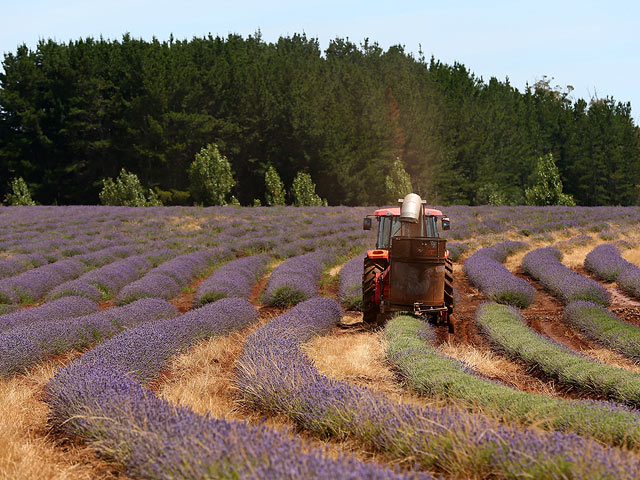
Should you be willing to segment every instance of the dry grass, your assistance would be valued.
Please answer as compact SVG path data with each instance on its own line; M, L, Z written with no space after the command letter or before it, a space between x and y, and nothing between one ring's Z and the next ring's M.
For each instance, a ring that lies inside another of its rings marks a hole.
M71 442L62 443L49 433L47 424L48 406L41 399L45 385L60 365L70 359L73 355L67 355L62 358L50 361L34 369L27 375L20 375L0 381L0 479L15 480L51 479L64 480L128 478L116 470L118 466L99 459L89 447Z
M624 250L621 252L621 256L626 260L631 263L635 264L636 266L640 266L640 247L635 247L635 248Z
M500 356L489 350L481 350L469 344L453 344L448 342L442 344L438 347L438 351L442 354L456 359L481 374L492 379L498 380L515 388L523 390L557 397L558 393L550 384L541 381L527 374L523 367L508 360Z
M202 229L201 224L205 222L206 218L202 217L198 218L190 216L173 216L171 217L167 217L167 221L171 226L171 228L175 229L181 232L188 232L197 231Z
M595 349L582 350L581 352L595 360L608 365L630 371L634 373L640 373L640 366L637 365L630 360L616 352L607 349L593 348Z
M239 418L233 397L234 391L231 379L233 372L234 364L241 351L244 340L243 336L237 332L223 337L215 337L197 345L172 361L168 377L158 391L159 395L171 403L187 406L201 414L209 413L215 417L233 419Z
M328 377L360 385L385 394L389 398L398 402L421 406L435 404L432 400L412 394L402 388L396 380L396 376L385 361L386 346L382 340L380 333L364 332L352 333L338 331L331 335L317 337L303 346L303 350L312 361L320 373Z
M240 355L246 336L257 327L222 337L215 337L199 344L173 360L167 377L156 393L171 403L183 405L201 414L209 414L215 417L248 422L254 424L260 424L293 435L296 431L295 424L286 417L279 415L264 416L263 412L250 410L237 401L236 388L232 382L237 358ZM319 448L326 452L329 457L336 458L349 455L361 460L370 460L390 464L390 460L379 454L366 450L356 441L348 439L341 441L321 441L304 432L297 432L305 441L310 448ZM258 326L262 325L273 317L264 315Z

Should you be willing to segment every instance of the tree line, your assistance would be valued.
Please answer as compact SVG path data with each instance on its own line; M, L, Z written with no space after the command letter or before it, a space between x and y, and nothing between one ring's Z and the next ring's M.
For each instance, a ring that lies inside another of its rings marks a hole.
M9 178L23 177L40 204L95 204L105 178L115 177L123 168L138 175L142 184L176 203L189 203L189 167L203 146L214 143L229 160L235 181L231 193L244 206L266 198L265 173L273 168L288 186L301 171L311 175L318 194L331 205L379 204L392 200L394 171L402 165L414 191L433 204L525 203L525 192L534 185L538 160L552 154L565 192L581 205L628 205L640 203L640 131L631 118L631 105L610 99L573 100L569 89L556 88L547 77L521 91L493 77L487 83L459 63L451 65L405 52L401 45L383 49L367 40L359 45L338 37L322 52L317 40L296 34L268 44L258 34L252 36L202 37L189 40L147 41L124 35L121 40L85 39L63 43L43 39L33 51L23 44L4 56L0 90L0 199L9 191Z

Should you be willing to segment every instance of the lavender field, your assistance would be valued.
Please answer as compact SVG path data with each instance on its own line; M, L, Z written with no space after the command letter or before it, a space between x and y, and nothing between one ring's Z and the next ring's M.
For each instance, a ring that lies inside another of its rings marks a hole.
M388 320L383 328L373 331L362 328L360 290L363 253L375 245L375 232L362 230L362 218L375 207L225 207L0 207L0 478L126 479L483 478L640 478L640 207L439 207L451 218L452 229L444 234L454 263L455 308L453 334L404 314Z

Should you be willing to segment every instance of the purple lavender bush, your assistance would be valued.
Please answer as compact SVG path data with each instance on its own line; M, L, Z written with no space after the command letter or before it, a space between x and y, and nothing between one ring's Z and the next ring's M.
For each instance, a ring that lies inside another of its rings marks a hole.
M593 280L573 271L561 263L562 253L554 247L546 247L533 250L525 255L522 262L522 266L525 272L541 282L544 287L554 295L561 299L563 303L567 304L575 300L583 300L592 301L606 307L610 302L610 295L605 288Z
M125 286L116 297L116 303L121 305L144 297L169 299L176 297L181 293L181 289L187 287L189 283L199 276L204 274L206 270L216 263L228 258L230 254L228 249L222 248L216 248L196 252L174 258L149 271L144 277Z
M509 253L520 247L516 242L509 242L497 244L492 247L480 249L465 261L463 269L471 283L480 289L486 297L499 303L512 305L522 308L528 307L534 300L535 289L525 280L517 277L501 264Z
M151 261L144 255L136 255L104 266L90 271L75 280L72 280L59 285L50 292L48 296L49 299L70 295L76 295L85 296L95 301L107 299L115 295L126 285L141 277L139 276L148 271L152 266Z
M597 246L585 257L584 266L588 271L593 273L599 278L606 281L613 282L624 271L629 268L639 268L622 258L618 250L614 245L608 244L602 244Z
M301 303L251 334L246 341L238 365L236 384L248 406L288 416L299 426L323 438L355 437L369 448L403 459L411 458L419 468L437 470L448 476L470 478L516 478L524 476L531 478L635 478L640 462L633 455L572 434L545 433L529 428L518 430L482 416L469 414L453 408L442 409L394 403L382 394L322 376L300 349L301 345L316 335L327 332L340 319L342 312L338 303L332 299L316 298Z
M254 284L264 272L270 260L270 256L263 254L232 260L231 262L215 270L212 275L202 282L197 291L194 301L194 305L200 306L226 297L235 297L248 299Z
M168 359L201 339L251 325L257 318L257 312L246 300L229 298L212 303L174 319L146 323L125 331L105 342L59 371L47 386L47 401L50 405L54 424L65 433L81 437L103 455L123 463L129 474L143 478L190 479L223 478L295 478L371 478L375 479L406 478L371 464L363 464L349 458L329 459L326 454L310 448L297 438L277 433L263 426L252 426L239 422L230 422L199 415L187 408L169 404L141 386L158 377ZM429 478L418 473L415 478Z
M175 317L178 313L177 309L168 302L158 299L142 299L122 307L117 307L84 316L67 319L47 320L38 321L0 333L0 377L17 373L49 356L63 353L75 349L86 348L118 333L126 328L130 328L143 322Z
M626 293L636 298L640 298L640 268L622 258L616 246L609 244L604 244L596 247L589 253L585 259L584 265L587 270L593 273L599 278L606 281L615 281L620 288Z
M59 261L26 271L18 275L4 279L0 287L0 303L15 303L19 302L30 303L38 300L42 298L52 289L59 284L77 277L87 270L87 265L78 260L69 259Z
M313 252L301 256L293 257L285 261L275 268L270 277L263 298L263 302L268 305L282 307L290 306L312 297L320 295L318 289L322 274L323 256L322 252Z
M338 296L343 307L350 310L362 310L362 280L364 256L358 255L346 263L340 270L340 279Z
M82 297L74 296L70 296L51 301L37 307L22 309L6 314L0 316L0 331L5 331L14 328L28 325L45 320L58 321L89 314L98 311L98 305L89 299Z

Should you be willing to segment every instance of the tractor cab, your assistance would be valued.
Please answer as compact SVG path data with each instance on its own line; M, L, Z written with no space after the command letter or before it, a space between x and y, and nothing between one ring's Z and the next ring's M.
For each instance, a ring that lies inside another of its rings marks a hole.
M378 221L378 232L376 246L377 249L389 249L391 246L391 239L396 236L410 237L422 237L439 238L437 220L441 218L442 230L449 230L450 226L450 221L448 217L444 216L440 210L424 208L424 218L422 222L412 223L401 220L401 211L400 207L377 209L373 215ZM364 230L370 230L372 227L372 216L367 216L364 220L363 226Z

